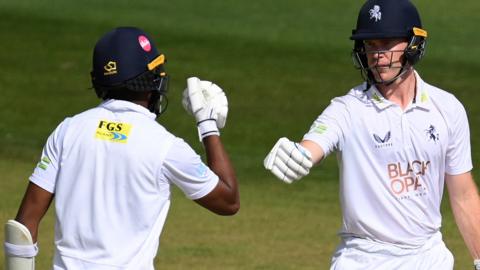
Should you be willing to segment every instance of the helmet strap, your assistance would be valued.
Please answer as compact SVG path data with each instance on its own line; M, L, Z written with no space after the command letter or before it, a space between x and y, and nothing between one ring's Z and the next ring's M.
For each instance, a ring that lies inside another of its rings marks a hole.
M372 75L372 79L374 82L374 84L382 84L388 86L392 84L405 74L410 70L412 66L411 66L408 62L403 64L396 76L395 76L392 78L393 79L377 81Z

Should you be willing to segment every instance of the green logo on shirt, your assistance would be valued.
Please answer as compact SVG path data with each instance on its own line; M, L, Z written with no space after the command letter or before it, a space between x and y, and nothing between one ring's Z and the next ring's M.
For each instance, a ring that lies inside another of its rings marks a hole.
M372 97L374 100L375 101L379 103L382 103L382 99L376 94L378 93L374 93Z
M309 132L313 132L315 133L322 134L326 132L328 128L325 124L320 123L316 121L315 121L310 128Z
M41 169L46 170L48 166L51 162L49 158L47 156L43 156L45 157L42 157L41 161L37 164L37 167Z
M427 93L423 92L421 94L421 102L426 102L428 100L428 96Z

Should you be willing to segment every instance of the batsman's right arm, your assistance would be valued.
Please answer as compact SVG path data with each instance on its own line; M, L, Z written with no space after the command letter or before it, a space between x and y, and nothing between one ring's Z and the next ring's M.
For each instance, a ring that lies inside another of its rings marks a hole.
M316 143L312 141L308 140L304 140L299 144L301 145L309 151L311 155L311 160L313 164L316 164L320 162L324 157L324 152L322 148Z
M219 181L216 187L206 196L195 201L215 213L222 215L233 215L240 209L240 199L238 185L233 166L219 136L208 136L203 139L206 152L208 167L219 177Z

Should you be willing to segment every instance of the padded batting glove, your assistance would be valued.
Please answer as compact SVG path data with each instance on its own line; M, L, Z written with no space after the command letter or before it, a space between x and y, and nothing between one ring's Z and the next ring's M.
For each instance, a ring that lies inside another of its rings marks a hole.
M284 137L279 139L265 159L264 161L264 165L266 169L271 171L276 177L285 182L290 184L308 174L310 169L313 165L312 160L311 153L299 144L291 141Z
M476 270L480 270L480 259L475 259L474 262L474 269Z
M195 77L187 78L187 88L184 90L182 102L184 109L196 118L200 141L205 137L212 135L220 135L219 129L224 127L226 122L228 111L228 103L227 98L223 90L215 84L209 81L203 81Z
M26 226L19 222L15 220L8 220L5 226L5 240L4 244L5 258L5 270L28 269L35 269L35 257L38 253L38 248L37 243L33 243L32 237L30 231Z

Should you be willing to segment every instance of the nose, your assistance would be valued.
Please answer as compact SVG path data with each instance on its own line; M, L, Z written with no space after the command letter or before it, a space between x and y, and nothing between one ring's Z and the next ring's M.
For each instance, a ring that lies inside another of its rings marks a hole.
M373 53L373 58L376 59L381 59L386 58L386 53L388 52L383 50L379 50Z
M388 56L387 55L388 51L376 51L370 53L368 59L369 57L369 65L380 66L388 65L390 62L390 60Z

